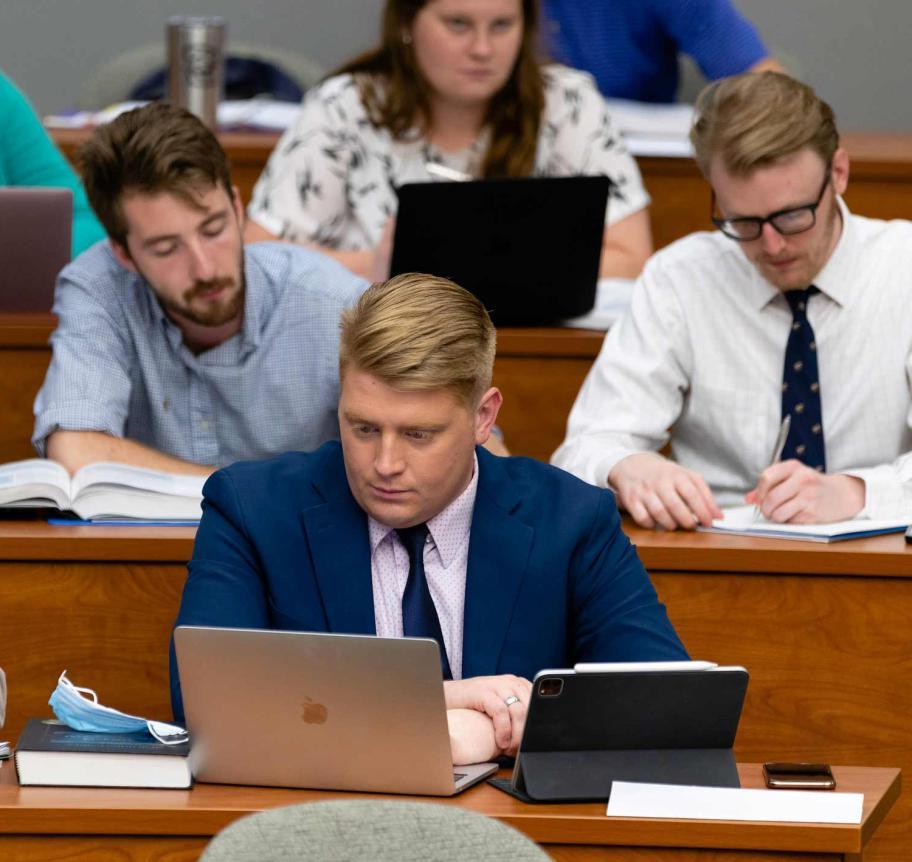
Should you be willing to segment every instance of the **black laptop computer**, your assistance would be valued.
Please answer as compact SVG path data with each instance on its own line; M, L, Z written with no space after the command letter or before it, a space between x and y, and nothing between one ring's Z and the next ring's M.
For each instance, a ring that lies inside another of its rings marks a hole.
M421 272L447 277L475 294L484 303L496 325L547 325L591 311L595 300L610 181L605 175L418 183L399 187L399 202L390 273Z
M57 274L71 260L72 191L62 188L0 187L0 312L48 312L52 309Z

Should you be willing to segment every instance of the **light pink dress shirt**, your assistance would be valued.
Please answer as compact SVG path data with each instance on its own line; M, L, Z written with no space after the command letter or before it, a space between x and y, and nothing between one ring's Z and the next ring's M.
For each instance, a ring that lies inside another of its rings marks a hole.
M453 679L462 679L462 652L464 617L464 600L470 532L477 487L478 467L476 458L472 479L464 491L442 511L427 522L429 534L424 550L425 575L439 619ZM393 529L368 516L375 623L378 637L403 637L402 599L409 571L408 553Z

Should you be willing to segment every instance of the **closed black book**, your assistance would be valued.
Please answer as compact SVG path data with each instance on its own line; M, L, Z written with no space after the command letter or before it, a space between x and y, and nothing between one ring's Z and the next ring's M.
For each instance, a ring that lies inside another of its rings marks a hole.
M20 785L168 788L189 788L193 783L188 757L190 744L164 745L144 731L132 733L101 733L78 731L52 720L30 719L23 731L16 746L15 761Z

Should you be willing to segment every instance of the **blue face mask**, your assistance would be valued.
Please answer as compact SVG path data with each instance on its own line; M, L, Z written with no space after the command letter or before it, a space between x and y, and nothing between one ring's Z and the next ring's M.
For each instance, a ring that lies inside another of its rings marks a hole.
M129 733L145 730L163 744L180 744L188 741L189 736L187 731L178 726L130 715L100 704L94 690L74 686L64 671L60 676L55 690L48 701L57 719L76 730L105 733Z

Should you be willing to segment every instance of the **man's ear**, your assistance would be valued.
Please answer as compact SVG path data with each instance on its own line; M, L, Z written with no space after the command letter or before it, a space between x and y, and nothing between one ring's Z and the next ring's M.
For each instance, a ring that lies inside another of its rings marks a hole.
M232 185L232 203L242 234L244 229L246 217L245 210L240 194L239 189L236 185Z
M115 257L120 265L133 272L138 272L127 247L121 244L112 238L110 244Z
M849 156L846 149L840 147L833 153L831 172L833 186L837 194L844 195L848 183L850 170L849 165Z
M503 397L499 389L492 387L483 395L475 412L475 440L477 445L483 445L489 438L492 426L495 424L499 410L503 402Z

